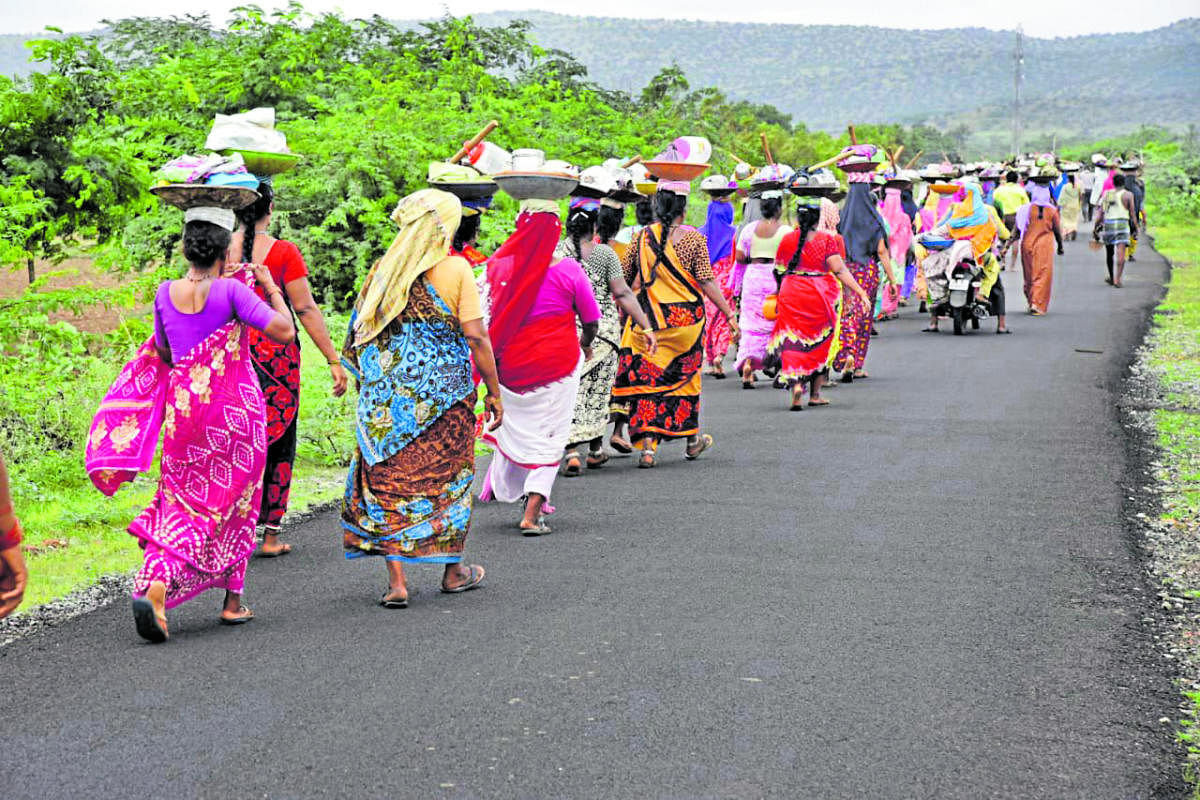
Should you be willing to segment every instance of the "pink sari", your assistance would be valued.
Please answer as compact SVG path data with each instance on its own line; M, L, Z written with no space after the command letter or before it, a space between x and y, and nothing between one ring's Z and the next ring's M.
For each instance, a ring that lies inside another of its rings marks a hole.
M256 545L255 528L258 519L267 446L265 407L262 392L250 358L247 329L233 320L208 336L170 368L157 355L153 337L143 345L111 386L94 419L87 444L85 465L90 477L99 490L110 497L122 483L151 468L160 430L163 434L162 467L157 493L150 504L127 528L144 549L144 564L135 577L135 595L143 595L154 580L166 583L168 609L214 587L241 594L247 562Z

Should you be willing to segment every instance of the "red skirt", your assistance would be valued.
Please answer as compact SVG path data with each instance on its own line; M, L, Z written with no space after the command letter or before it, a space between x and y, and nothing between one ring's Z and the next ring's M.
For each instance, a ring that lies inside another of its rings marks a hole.
M828 273L793 273L784 278L777 300L777 316L768 351L782 363L781 376L791 384L808 380L825 369L834 340L838 317L836 299L841 291L836 279Z

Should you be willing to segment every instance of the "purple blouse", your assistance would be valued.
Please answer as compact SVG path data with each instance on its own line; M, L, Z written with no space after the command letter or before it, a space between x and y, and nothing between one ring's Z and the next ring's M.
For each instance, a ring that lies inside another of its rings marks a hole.
M593 293L591 283L579 262L573 258L564 258L549 267L538 295L528 315L527 320L556 315L575 309L581 323L586 324L596 322L601 318L601 312Z
M275 313L272 308L256 296L252 290L239 280L222 278L213 281L204 308L196 313L184 312L177 309L169 297L170 281L163 282L157 291L154 302L156 343L161 346L165 340L169 344L173 363L177 362L198 344L230 320L237 319L261 331L271 322Z

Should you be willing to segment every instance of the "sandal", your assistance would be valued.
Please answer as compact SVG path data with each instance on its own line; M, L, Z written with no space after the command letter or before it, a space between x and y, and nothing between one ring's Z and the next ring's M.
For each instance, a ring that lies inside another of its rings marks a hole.
M394 596L395 590L389 588L380 598L380 605L385 608L390 609L404 609L408 607L409 599L407 591L403 597L398 597Z
M932 326L928 326L921 329L921 332L932 332L934 333L939 332L939 328Z
M132 603L133 614L137 633L144 639L152 643L161 643L167 641L169 637L166 617L157 614L152 603L144 596L133 598Z
M607 453L602 450L600 451L589 451L586 461L586 465L588 469L600 469L607 463L610 457Z
M239 605L237 612L237 616L231 617L226 617L223 610L219 619L219 623L223 625L232 626L242 625L248 622L254 618L254 614L250 609L243 605Z
M725 372L723 369L719 369L712 373L712 377L717 380L723 380L727 377Z
M525 527L523 522L518 526L525 537L535 537L552 533L551 528L546 524L543 516L539 516L536 521L533 527Z
M655 467L656 463L656 454L654 450L648 449L643 449L639 458L638 467L640 469L647 469Z
M564 462L562 471L563 477L579 477L582 473L582 462L577 452L572 451L567 457Z
M853 383L855 377L853 371L854 370L846 370L842 375L840 379L841 383L848 384Z
M826 406L830 405L830 401L821 397L816 399L810 399L808 405L811 407L817 407Z
M692 446L690 443L685 449L685 458L690 461L696 460L700 455L714 444L714 440L712 436L708 434L701 434L699 438L699 449L694 452L692 450Z
M610 446L619 453L626 455L632 454L634 448L630 442L623 438L613 435L610 439Z
M468 565L469 577L460 585L453 587L448 587L443 584L441 590L444 593L460 593L475 589L481 586L485 573L484 567L477 565Z

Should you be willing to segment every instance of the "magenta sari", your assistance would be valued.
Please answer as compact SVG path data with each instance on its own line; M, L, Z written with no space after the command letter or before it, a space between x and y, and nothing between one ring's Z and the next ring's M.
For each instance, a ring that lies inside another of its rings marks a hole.
M233 320L212 333L170 368L160 359L152 337L127 364L106 395L94 419L87 444L85 464L90 477L99 490L110 497L122 483L151 468L160 430L163 434L161 478L153 501L127 528L144 550L144 562L135 579L135 595L143 595L154 580L167 584L167 608L175 607L207 589L218 588L241 594L247 562L256 545L255 528L258 519L267 446L265 402L250 356L247 329Z

